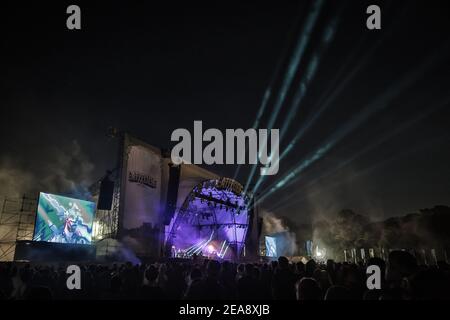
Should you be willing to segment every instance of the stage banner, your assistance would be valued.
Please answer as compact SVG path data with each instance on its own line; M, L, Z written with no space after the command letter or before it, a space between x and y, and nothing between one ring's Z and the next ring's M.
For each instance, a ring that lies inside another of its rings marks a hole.
M125 169L122 173L123 180L122 191L124 192L122 206L122 229L129 230L141 228L144 224L156 227L161 223L160 218L162 210L161 193L161 176L162 169L161 154L160 150L151 146L140 143L136 139L128 138L125 142Z

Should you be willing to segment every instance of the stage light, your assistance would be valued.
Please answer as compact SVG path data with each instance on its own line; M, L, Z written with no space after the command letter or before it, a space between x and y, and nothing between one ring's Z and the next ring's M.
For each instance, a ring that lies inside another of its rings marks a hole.
M220 252L218 252L218 256L221 257L223 257L221 255L223 250L226 243L226 240L224 240L221 247Z
M223 259L229 247L229 244L227 244L227 245L224 252L223 252L222 257Z
M214 252L214 246L212 245L208 245L207 249L210 254Z
M326 253L326 249L319 249L319 247L317 246L315 251L314 258L318 260L325 260Z

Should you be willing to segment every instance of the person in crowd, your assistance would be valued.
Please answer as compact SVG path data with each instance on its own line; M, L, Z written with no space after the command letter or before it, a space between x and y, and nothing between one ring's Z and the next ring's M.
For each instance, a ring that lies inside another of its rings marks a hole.
M237 287L237 298L240 300L252 300L260 298L260 293L259 279L257 275L257 268L254 267L253 264L247 263L245 266L245 272L243 276L238 280Z
M318 300L322 300L322 292L317 281L313 278L311 278L305 277L298 282L296 286L296 294L297 300L304 301Z
M138 296L139 299L152 300L162 300L166 297L163 291L159 286L157 281L159 273L158 267L151 265L145 270L145 279L147 283L140 288L140 293Z
M233 264L228 261L223 261L221 267L220 278L219 280L224 289L224 299L231 300L236 298L237 284L235 281L236 274L236 270L237 268Z
M326 263L326 270L328 274L330 281L331 284L335 284L336 282L336 265L333 259L328 259Z
M305 269L305 277L313 277L314 275L314 273L317 268L317 264L314 259L310 259L306 264Z
M210 260L207 265L207 273L205 278L201 281L191 285L185 296L185 300L221 300L223 296L223 288L219 282L220 264L219 262L214 260Z
M243 276L244 278L245 272L245 265L246 264L242 263L240 264L239 264L237 268L237 272L235 280L237 283Z
M302 261L298 261L300 262L297 262L295 266L296 266L296 273L297 277L299 280L305 276L306 268L305 269L305 265Z
M278 265L274 272L272 283L272 288L273 298L277 300L295 300L295 285L297 278L295 274L291 270L289 266L289 261L286 257L282 256L278 258Z
M265 263L261 265L260 270L261 268L260 274L260 278L259 278L261 294L261 299L266 300L270 300L272 297L272 292L271 285L273 272L267 263Z
M419 269L416 259L413 255L406 251L395 250L389 253L388 262L385 273L386 287L380 297L381 300L397 300L408 299L407 294L408 278L415 274Z

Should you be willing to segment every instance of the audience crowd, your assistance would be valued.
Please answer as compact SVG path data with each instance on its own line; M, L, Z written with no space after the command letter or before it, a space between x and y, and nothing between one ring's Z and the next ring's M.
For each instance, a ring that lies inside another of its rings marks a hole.
M391 251L387 262L379 258L372 258L365 263L338 263L331 260L319 263L312 259L305 263L300 262L292 263L285 257L279 257L277 261L237 264L226 261L221 262L212 260L185 261L173 260L148 265L142 264L134 265L130 262L117 264L81 264L81 290L69 290L66 283L69 276L66 272L66 266L7 262L0 264L0 299L5 300L42 299L110 299L190 300L387 300L450 299L450 269L448 263L442 262L435 266L419 266L412 255L404 251ZM366 269L368 265L378 265L381 272L381 289L369 290L367 286L367 278Z

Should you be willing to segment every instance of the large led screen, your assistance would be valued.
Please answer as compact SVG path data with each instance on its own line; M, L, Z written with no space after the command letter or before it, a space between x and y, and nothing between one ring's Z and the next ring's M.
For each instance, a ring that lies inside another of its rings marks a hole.
M267 236L265 236L266 255L268 257L277 257L277 253L276 238Z
M92 227L95 211L95 203L87 201L44 193L40 193L35 226L33 240L36 241L42 241L58 243L83 244L90 244L92 239Z

